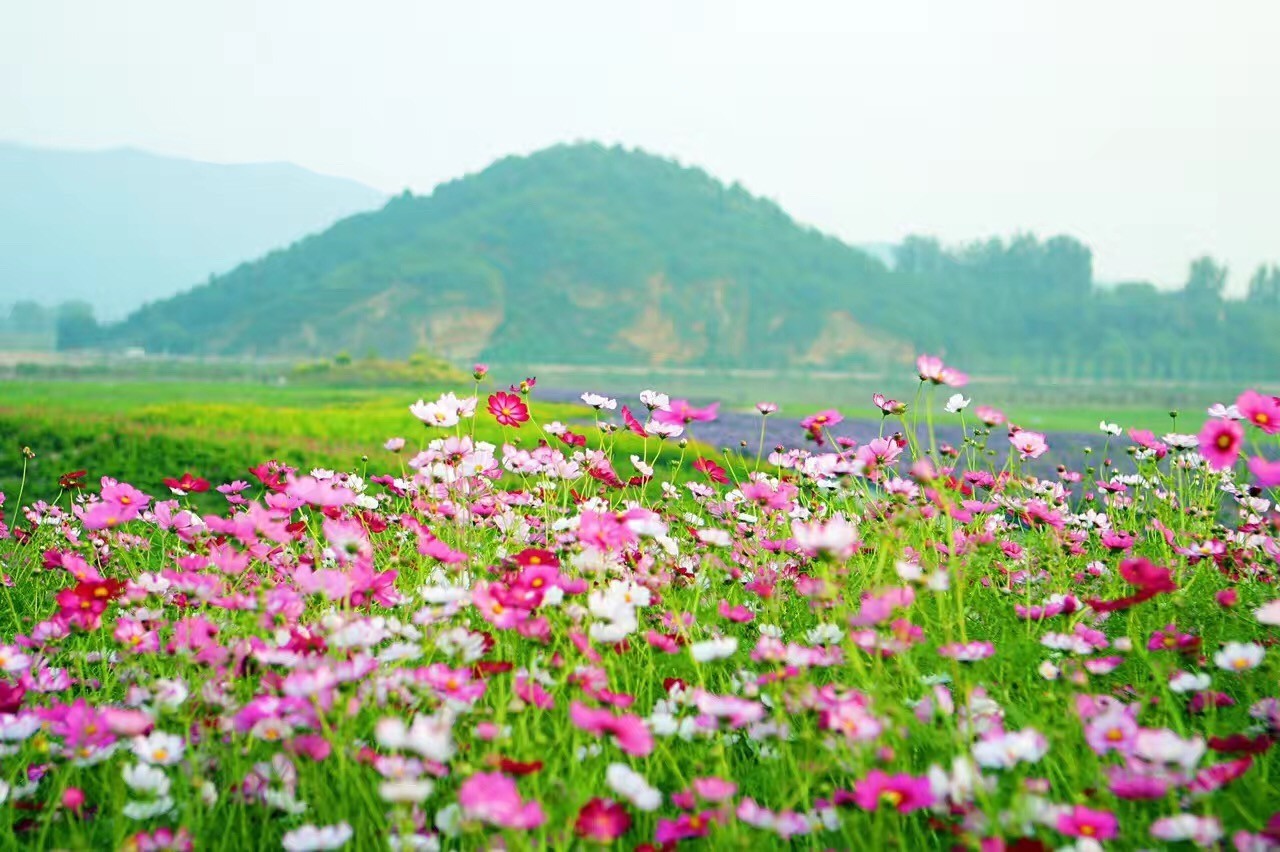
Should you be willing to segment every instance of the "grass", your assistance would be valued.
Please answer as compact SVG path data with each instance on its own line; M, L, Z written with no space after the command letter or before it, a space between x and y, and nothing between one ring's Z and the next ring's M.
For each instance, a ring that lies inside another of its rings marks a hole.
M0 633L4 671L28 691L0 728L12 741L0 769L10 802L0 809L0 848L144 849L158 829L186 830L200 849L278 848L305 825L350 827L349 849L385 848L388 835L451 848L570 849L594 831L620 849L681 839L681 849L972 848L998 839L1088 850L1091 836L1118 850L1166 846L1166 817L1185 814L1205 836L1261 832L1280 805L1280 762L1266 737L1280 734L1275 605L1279 550L1273 488L1236 501L1223 488L1249 482L1241 462L1227 472L1210 470L1195 452L1174 450L1165 459L1120 453L1114 493L1066 478L1049 484L1014 475L963 486L910 463L944 463L929 443L880 462L881 472L832 472L835 456L787 469L730 454L719 483L670 443L651 483L612 485L552 466L488 477L484 454L455 458L436 450L408 494L368 483L371 474L409 475L400 457L375 449L392 434L431 436L405 410L410 399L376 390L120 385L6 386L0 421L8 454L27 437L38 452L26 479L4 478L5 518L23 534L1 538ZM175 497L164 513L128 518L138 499L96 489L17 522L16 492L72 461L142 484L193 467L206 476L267 451L361 475L348 492L273 491L254 479L242 496L258 507L237 525L221 496ZM131 707L182 744L177 759L125 734L119 711ZM656 444L628 443L580 427L626 479L633 451L653 460ZM465 427L497 443L518 434L532 447L533 425L503 432L483 413ZM440 737L388 737L386 720L432 719ZM167 793L123 781L125 768L153 762ZM583 406L539 405L534 419L584 419ZM1275 459L1278 441L1249 425L1249 444ZM624 765L661 795L651 809L641 782L618 783ZM1063 611L1029 619L1022 608L1048 604ZM206 530L177 514L190 507L206 515ZM1136 781L1162 788L1148 799L1130 794ZM27 717L40 722L25 735L5 733ZM388 789L388 776L431 781ZM1172 677L1204 677L1188 692Z

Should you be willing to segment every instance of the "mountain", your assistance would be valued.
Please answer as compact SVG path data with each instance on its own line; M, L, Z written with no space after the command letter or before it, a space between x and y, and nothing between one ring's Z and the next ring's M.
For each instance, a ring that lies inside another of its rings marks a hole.
M440 186L428 196L403 195L168 299L149 304L113 326L63 322L62 345L142 347L151 352L268 356L405 355L426 349L462 365L474 359L512 365L583 364L643 368L655 366L880 370L909 362L916 352L935 352L973 373L1043 379L1273 380L1280 357L1280 266L1255 271L1246 300L1224 299L1225 268L1206 256L1191 263L1185 288L1172 292L1141 285L1102 287L1094 280L1091 249L1073 237L1024 234L948 247L929 237L909 236L893 247L893 268L870 254L797 223L775 204L681 164L636 150L583 143L500 160L483 171Z
M507 362L765 366L878 364L909 359L912 346L891 332L903 322L885 323L907 303L893 296L894 278L881 262L813 229L801 227L774 204L673 161L618 147L576 143L498 161L480 173L441 185L430 196L401 195L375 212L359 214L192 290L145 307L105 333L108 343L174 353L330 355L339 350L399 357L424 347L456 360L482 359Z
M101 315L121 317L146 302L171 295L277 247L324 228L347 215L383 204L384 194L354 181L320 175L291 164L218 165L160 156L131 149L86 152L55 150L0 143L0 303L28 299L48 305L69 300L85 300Z

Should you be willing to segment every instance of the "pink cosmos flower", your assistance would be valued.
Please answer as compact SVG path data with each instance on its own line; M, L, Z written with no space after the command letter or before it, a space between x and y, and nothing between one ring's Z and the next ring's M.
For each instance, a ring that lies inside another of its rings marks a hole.
M804 522L797 519L792 521L791 530L799 549L812 556L839 560L846 559L853 554L858 542L858 530L842 515L836 515L825 522L819 521Z
M993 643L984 641L972 641L967 643L951 643L939 647L938 652L941 656L952 658L962 662L972 662L988 658L994 655L995 647Z
M692 422L708 422L716 420L719 403L714 403L704 408L696 408L686 399L671 400L668 409L655 410L652 415L652 419L660 423L671 425L686 425Z
M464 817L499 827L526 830L536 828L545 822L545 815L537 801L524 802L520 797L514 780L500 773L479 773L467 779L461 786L458 793L458 801Z
M655 838L656 842L665 846L669 844L673 845L683 840L707 836L711 825L715 822L717 815L713 810L700 813L690 814L682 814L675 820L659 819L655 832Z
M654 747L654 739L645 722L641 717L628 714L614 716L610 710L592 708L579 702L572 702L570 709L570 718L573 724L583 730L596 735L610 734L621 749L632 756L644 757L651 753Z
M1213 469L1222 470L1233 466L1239 457L1245 432L1238 421L1223 419L1208 419L1199 434L1199 448L1201 454Z
M1006 417L1003 412L995 408L988 406L977 406L975 409L975 414L979 420L988 426L995 426L1006 422Z
M872 399L874 405L881 410L882 416L886 417L892 415L904 413L907 408L906 404L893 399L887 398L884 394L878 393L874 393Z
M630 525L619 519L616 514L605 512L583 511L581 515L578 530L578 540L584 547L604 552L621 551L637 540L637 535Z
M1091 809L1078 805L1058 816L1056 827L1059 831L1070 836L1085 838L1097 841L1109 840L1116 836L1118 828L1118 821L1113 813Z
M889 775L880 770L872 770L865 779L855 783L854 800L858 806L866 810L875 810L883 804L895 809L901 813L906 813L930 806L934 800L932 787L927 777L917 777L906 774Z
M1280 433L1280 402L1277 398L1261 394L1253 390L1246 390L1238 398L1235 404L1242 417L1247 420L1267 434L1275 434Z
M1280 487L1280 459L1269 461L1262 457L1253 457L1248 460L1248 467L1255 485L1262 488L1271 488Z
M701 777L693 779L692 784L693 791L701 798L706 801L713 802L723 801L732 798L737 791L737 784L717 777Z
M1086 742L1099 756L1113 750L1127 755L1132 752L1140 729L1134 717L1135 708L1118 707L1101 714L1089 721L1085 727Z
M1010 435L1009 439L1014 448L1018 451L1022 460L1026 460L1038 458L1048 450L1048 444L1043 434L1026 430L1019 430Z
M499 582L485 583L477 583L472 593L472 601L484 619L499 629L513 629L529 617L530 611L518 606L504 595L505 587Z
M488 410L500 425L506 426L517 427L530 419L529 409L517 394L504 391L497 391L488 397L487 406Z
M922 381L928 381L934 384L943 384L958 388L968 384L968 375L944 364L941 358L928 355L920 355L916 362L918 374Z
M843 422L843 417L836 409L828 409L805 417L801 422L801 426L807 431L814 434Z
M297 478L288 478L285 493L289 496L317 507L342 507L354 501L355 494L336 480L318 480L310 475Z

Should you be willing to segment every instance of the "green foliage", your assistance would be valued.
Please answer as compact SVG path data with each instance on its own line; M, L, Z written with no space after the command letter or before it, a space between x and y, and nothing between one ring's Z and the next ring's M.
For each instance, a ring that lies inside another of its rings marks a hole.
M149 306L110 331L113 342L154 351L329 356L340 349L361 351L374 344L384 355L404 357L424 345L456 361L471 359L569 363L720 363L762 367L795 361L809 350L827 322L830 305L843 306L863 326L885 325L894 306L870 295L893 291L891 274L881 263L829 237L794 224L777 206L668 160L596 145L559 146L527 158L503 159L481 174L440 186L430 197L398 196L378 213L360 215L176 298Z
M1185 290L1167 294L1144 286L1098 287L1089 248L1071 237L994 239L950 249L924 236L908 238L899 248L893 270L861 251L793 221L778 206L676 162L616 147L580 143L500 160L481 173L442 185L430 196L397 195L380 211L350 217L329 229L167 301L152 304L105 332L114 346L141 345L151 352L323 357L375 347L387 357L404 357L425 345L451 361L573 365L726 367L760 369L815 367L880 372L908 361L918 351L939 352L973 372L1089 379L1178 377L1189 380L1246 380L1269 376L1280 357L1280 279L1262 272L1248 303L1222 300L1226 271L1208 257L1194 262ZM1243 337L1257 345L1232 346Z

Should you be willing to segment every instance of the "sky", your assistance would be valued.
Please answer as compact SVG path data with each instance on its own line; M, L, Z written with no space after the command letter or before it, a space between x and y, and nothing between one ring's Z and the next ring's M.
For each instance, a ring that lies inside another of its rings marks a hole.
M1068 0L944 0L737 2L572 0L433 2L426 0L220 0L214 2L44 0L9 4L0 15L0 140L69 148L131 147L213 162L287 161L389 190L423 192L511 153L527 153L557 142L590 139L638 147L688 163L778 202L797 219L854 243L893 242L909 234L933 234L950 243L1026 231L1071 234L1093 247L1098 280L1150 280L1168 287L1183 282L1189 260L1207 252L1230 265L1230 291L1241 292L1258 263L1280 260L1280 51L1275 50L1280 4L1270 0Z

